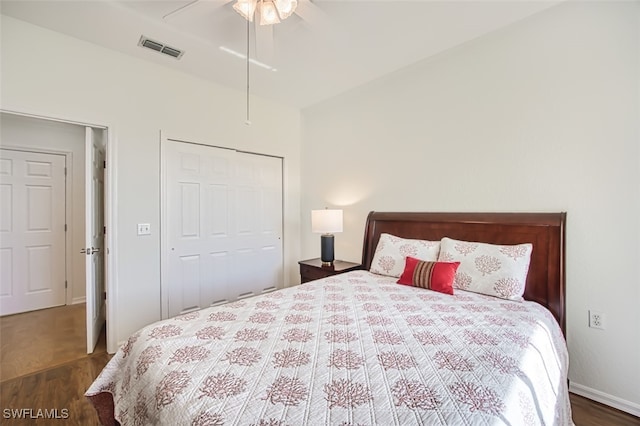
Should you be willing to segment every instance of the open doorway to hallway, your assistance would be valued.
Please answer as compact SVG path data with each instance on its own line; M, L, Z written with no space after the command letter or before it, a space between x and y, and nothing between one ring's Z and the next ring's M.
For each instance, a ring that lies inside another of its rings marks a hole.
M104 158L106 150L106 129L102 128L6 112L0 114L0 165L0 185L3 207L0 212L0 316L58 306L80 306L86 317L84 323L78 323L78 332L84 335L85 353L92 352L99 332L105 321L105 272L104 241L106 230L101 226L97 231L96 224L104 224ZM57 189L47 181L54 172L65 180ZM37 332L24 338L38 339L42 337ZM28 303L32 299L37 299L38 303ZM47 297L55 293L58 297Z

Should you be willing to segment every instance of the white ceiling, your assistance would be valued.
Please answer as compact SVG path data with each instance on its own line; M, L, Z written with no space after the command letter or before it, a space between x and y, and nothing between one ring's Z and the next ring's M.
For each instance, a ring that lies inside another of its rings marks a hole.
M423 59L508 25L554 5L560 1L501 0L497 1L471 0L419 1L299 0L297 14L272 27L250 26L251 57L275 67L278 71L271 71L255 66L251 66L251 93L294 107L303 108L368 82ZM233 10L231 0L200 0L190 5L194 0L117 1L89 0L8 1L0 0L1 13L81 39L241 90L246 88L246 61L219 50L221 46L246 53L247 28L245 20ZM185 51L184 56L179 60L139 47L138 43L141 34ZM186 5L187 7L164 18L168 14Z

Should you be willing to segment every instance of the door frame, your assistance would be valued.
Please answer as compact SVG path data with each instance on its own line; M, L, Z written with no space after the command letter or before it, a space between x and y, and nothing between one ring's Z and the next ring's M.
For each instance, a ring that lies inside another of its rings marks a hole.
M73 190L72 186L73 180L73 154L71 151L25 146L5 145L3 144L0 148L14 151L38 153L44 154L61 155L65 157L65 213L64 218L66 227L73 219L72 210L73 204ZM69 291L69 288L73 290L75 283L73 279L73 269L71 252L72 246L71 232L65 229L65 249L64 253L65 259L65 305L73 305L73 291Z
M10 114L39 119L102 129L106 131L105 152L106 166L105 170L104 207L104 218L106 230L105 241L105 261L104 270L105 290L107 294L106 305L106 321L107 325L106 336L107 353L114 353L118 350L116 319L118 292L117 257L118 240L117 235L117 213L115 201L117 197L117 143L116 128L110 123L95 124L102 120L80 120L58 117L45 113L32 113L15 109L0 108L0 113Z

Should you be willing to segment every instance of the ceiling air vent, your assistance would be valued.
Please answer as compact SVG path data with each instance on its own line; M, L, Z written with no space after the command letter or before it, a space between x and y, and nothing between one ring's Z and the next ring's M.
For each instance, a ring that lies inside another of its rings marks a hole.
M138 45L164 54L170 56L174 58L179 59L184 55L184 51L171 47L157 41L152 40L143 35L140 38Z

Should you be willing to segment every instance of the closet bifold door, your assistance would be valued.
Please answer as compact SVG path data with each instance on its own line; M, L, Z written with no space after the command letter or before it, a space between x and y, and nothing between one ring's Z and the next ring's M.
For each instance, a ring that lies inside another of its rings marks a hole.
M282 158L261 155L167 139L163 140L162 223L162 317L167 318L210 306L258 294L269 288L278 286L283 278L282 203Z

